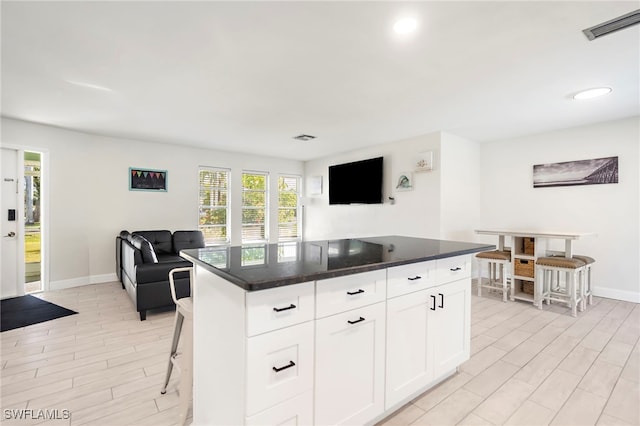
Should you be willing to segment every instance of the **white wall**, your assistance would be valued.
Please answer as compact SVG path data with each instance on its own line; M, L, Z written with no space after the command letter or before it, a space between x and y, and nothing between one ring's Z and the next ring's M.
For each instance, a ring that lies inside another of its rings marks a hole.
M307 196L305 239L336 238L379 235L400 235L468 241L475 241L477 237L473 232L479 222L480 181L479 176L480 144L446 133L440 132L307 162L304 169L306 177L323 176L324 191L321 196ZM370 158L384 155L384 205L328 205L328 169L330 165ZM434 151L433 171L413 173L414 190L405 192L395 190L399 174L404 171L412 171L414 162L422 151ZM389 204L388 196L395 197L395 204Z
M50 161L50 288L56 288L115 280L115 237L120 230L181 229L196 229L198 224L198 166L231 168L232 244L240 244L241 173L243 169L270 172L270 216L277 219L277 177L279 173L303 175L303 162L131 140L98 136L15 120L2 118L2 144L44 149L48 153ZM128 167L135 167L168 170L168 192L154 192L128 191ZM277 239L277 225L271 221L270 234L272 240Z
M441 140L441 166L440 211L441 217L440 238L461 241L474 241L478 238L474 232L480 220L480 144L448 133L442 133Z
M605 297L640 302L640 228L639 195L640 191L639 150L640 133L638 117L520 138L481 144L481 180L482 184L481 227L593 232L598 235L578 240L575 244L576 252L592 256L598 261L593 268L594 293ZM619 156L619 184L612 184L546 188L532 188L532 165L606 157ZM483 236L483 241L495 244L496 238ZM559 244L553 249L564 250L563 245Z
M314 176L322 176L323 184L323 194L318 196L309 195L308 186L306 189L307 199L305 203L305 239L310 240L388 235L400 235L431 238L440 238L440 159L439 155L440 133L434 133L423 136L305 162L305 175L308 179ZM328 169L330 165L362 160L379 156L384 156L383 185L384 204L376 205L328 205ZM434 150L434 171L414 173L414 190L402 192L394 190L400 172L411 171L418 152ZM387 198L395 196L395 204L391 204Z
M593 270L596 293L603 296L640 302L640 215L639 128L638 117L510 140L479 144L445 133L436 133L311 161L307 163L91 135L2 118L2 144L48 149L50 157L51 205L51 283L59 287L114 279L114 237L122 229L194 229L197 225L197 169L199 165L232 168L232 211L240 211L240 176L243 169L271 172L271 215L277 214L277 173L323 176L323 195L306 197L305 218L305 240L390 234L496 243L496 238L475 236L473 230L479 228L512 228L595 232L597 236L585 238L576 242L577 252L594 256L598 260ZM385 156L384 205L328 206L328 165L376 157ZM603 157L619 156L620 184L533 189L532 184L532 166L536 164ZM128 192L128 169L132 166L169 170L167 193ZM400 172L411 170L416 153L434 150L434 168L432 172L414 173L414 191L395 192L395 182ZM232 244L240 244L239 214L233 214ZM272 223L271 234L274 238L278 228ZM388 201L388 195L397 198L393 206Z

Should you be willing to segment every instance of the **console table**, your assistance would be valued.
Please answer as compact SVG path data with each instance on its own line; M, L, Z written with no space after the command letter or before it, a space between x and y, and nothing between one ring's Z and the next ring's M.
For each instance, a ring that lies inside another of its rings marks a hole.
M194 306L194 378L193 417L195 425L243 425L286 424L321 425L344 424L373 424L397 410L423 392L451 375L470 355L470 322L471 262L473 253L495 249L491 245L393 236L185 250L180 255L195 264L195 278L192 287Z
M512 255L511 272L513 290L510 295L512 299L534 302L536 280L535 273L535 262L537 258L549 255L548 246L549 240L555 239L564 240L565 250L562 254L570 259L573 255L573 242L585 236L594 235L593 233L565 232L554 232L531 230L489 229L477 229L476 233L482 235L493 235L498 236L498 250L505 250L505 237L513 237L511 251ZM526 291L528 287L532 291Z

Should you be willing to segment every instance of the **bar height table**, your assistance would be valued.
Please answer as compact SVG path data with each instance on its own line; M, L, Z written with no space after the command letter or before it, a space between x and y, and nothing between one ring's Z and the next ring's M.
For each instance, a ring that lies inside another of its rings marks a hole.
M511 249L512 260L511 265L511 275L513 290L511 293L511 300L515 299L528 301L536 303L534 295L538 294L539 284L535 274L535 261L540 257L548 256L547 247L548 240L564 240L565 249L564 254L566 258L572 258L574 254L573 242L579 238L596 234L585 232L551 232L532 230L496 229L478 229L474 231L480 235L494 235L498 236L498 250L505 250L505 237L512 237L513 241ZM533 271L529 274L517 274L516 265L520 263L527 263L532 261L534 265ZM533 295L525 292L521 289L522 285L527 282L533 284L534 288ZM524 243L526 239L533 240L532 250L525 250Z

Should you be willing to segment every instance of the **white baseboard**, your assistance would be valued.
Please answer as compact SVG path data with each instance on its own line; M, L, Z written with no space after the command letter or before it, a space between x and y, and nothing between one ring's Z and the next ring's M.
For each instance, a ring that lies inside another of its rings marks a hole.
M49 290L57 290L101 283L112 282L118 281L117 275L114 272L109 274L95 275L75 278L63 280L55 281L51 281L49 285Z
M635 292L613 289L609 288L597 287L594 286L593 291L594 296L612 299L630 302L636 303L640 303L640 292Z

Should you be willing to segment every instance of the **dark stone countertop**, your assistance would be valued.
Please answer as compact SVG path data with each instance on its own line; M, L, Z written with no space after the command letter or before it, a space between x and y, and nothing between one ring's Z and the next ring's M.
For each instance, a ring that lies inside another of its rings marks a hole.
M398 236L382 236L377 237L314 241L223 247L212 247L183 250L180 256L249 291L253 291L352 274L381 269L389 267L480 252L495 249L494 245Z

